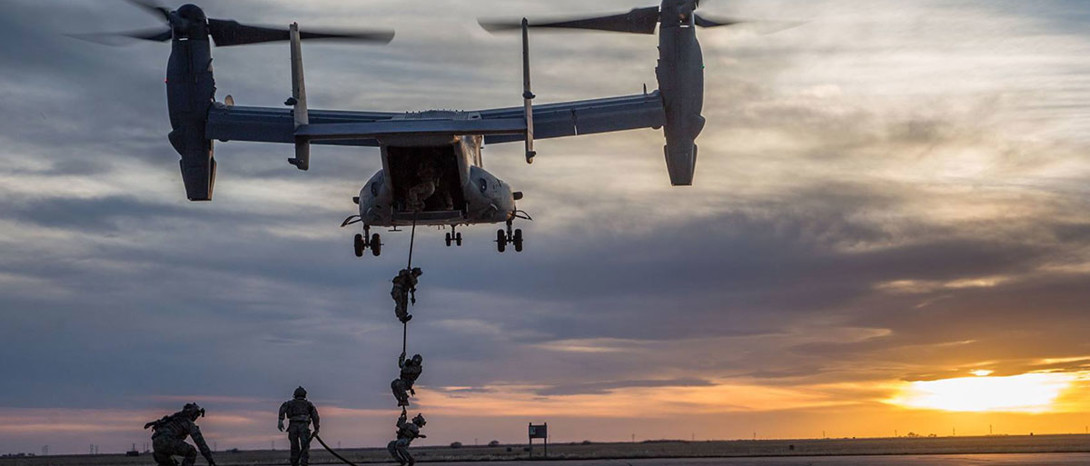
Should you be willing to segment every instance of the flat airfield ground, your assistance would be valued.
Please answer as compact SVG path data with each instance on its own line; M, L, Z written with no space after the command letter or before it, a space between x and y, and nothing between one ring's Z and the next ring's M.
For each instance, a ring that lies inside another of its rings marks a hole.
M424 447L412 449L419 462L442 462L451 466L485 462L506 465L549 465L581 466L594 465L670 466L743 465L767 466L828 465L926 465L959 466L987 464L1012 465L1063 465L1090 464L1090 435L1041 435L1037 436L1010 436L911 438L706 441L702 442L666 441L627 443L553 444L549 446L550 461L530 460L523 445L507 445L495 447ZM124 466L153 464L149 454L136 457L117 455L88 455L0 458L0 466ZM261 451L217 452L214 457L219 465L273 466L289 464L287 451ZM344 449L341 454L353 462L361 464L391 464L384 448ZM311 464L341 464L316 443L312 447ZM535 447L535 456L541 456L540 445Z

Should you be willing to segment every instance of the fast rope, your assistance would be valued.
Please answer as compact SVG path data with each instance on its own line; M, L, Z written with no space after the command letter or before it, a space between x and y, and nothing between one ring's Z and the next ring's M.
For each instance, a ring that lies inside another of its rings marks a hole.
M332 449L323 441L316 431L312 436L312 439L317 439L320 444L331 454L338 459L344 463L350 466L358 466L357 464L350 461L346 459Z
M410 245L408 257L408 261L406 270L412 271L412 261L415 242L416 214L414 212L411 230ZM403 323L403 347L402 354L407 353L407 321ZM411 301L415 304L415 295ZM411 293L415 294L414 291L408 291Z

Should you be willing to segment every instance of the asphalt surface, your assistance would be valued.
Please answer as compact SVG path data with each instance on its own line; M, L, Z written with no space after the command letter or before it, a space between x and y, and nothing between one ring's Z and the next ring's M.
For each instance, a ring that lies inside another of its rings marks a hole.
M947 455L904 455L840 456L769 458L730 458L619 460L489 462L488 465L579 466L650 466L654 465L675 466L710 466L714 465L737 466L805 466L809 465L838 466L890 465L899 466L957 466L1002 465L1052 466L1090 465L1090 453L1045 453L1043 454L969 454ZM456 463L442 463L446 466L480 466L481 463L458 462Z

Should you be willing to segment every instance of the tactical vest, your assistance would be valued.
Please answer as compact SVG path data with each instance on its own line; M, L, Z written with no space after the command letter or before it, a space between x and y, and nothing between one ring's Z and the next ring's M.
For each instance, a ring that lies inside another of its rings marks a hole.
M312 404L308 401L304 399L295 399L285 403L286 407L286 417L292 422L298 422L309 423L311 420L311 416Z
M181 440L185 440L190 434L190 429L189 427L192 423L179 413L169 416L167 416L153 423L151 427L153 431L152 439L162 436L169 436Z

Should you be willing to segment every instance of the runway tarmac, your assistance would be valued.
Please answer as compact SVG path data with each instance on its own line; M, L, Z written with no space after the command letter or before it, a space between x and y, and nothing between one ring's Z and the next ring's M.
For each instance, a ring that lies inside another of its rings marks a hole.
M630 460L547 461L490 462L489 465L580 466L711 466L715 465L734 466L807 466L811 465L832 466L857 466L880 465L909 466L969 466L986 465L1065 466L1090 464L1090 453L1035 453L1033 454L969 454L947 455L891 455L749 458L662 459ZM456 463L443 463L447 466L464 466L478 465L482 463L458 462Z

